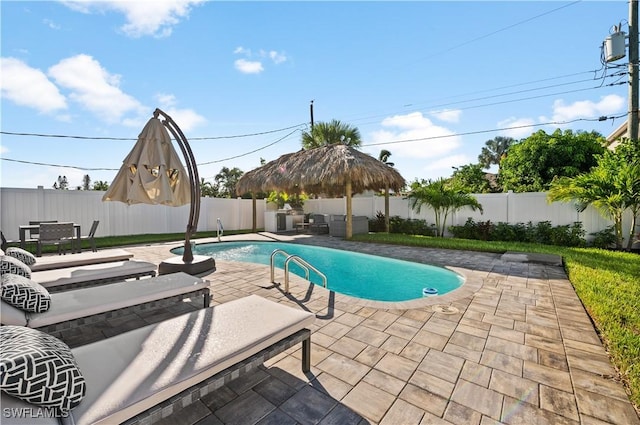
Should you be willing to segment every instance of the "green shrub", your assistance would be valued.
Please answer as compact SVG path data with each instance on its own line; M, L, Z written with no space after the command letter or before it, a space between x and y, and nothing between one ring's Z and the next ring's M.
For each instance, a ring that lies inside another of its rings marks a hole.
M610 248L615 247L616 242L616 238L614 230L614 226L613 225L594 233L590 233L591 236L594 236L594 238L590 243L591 246L598 248L606 249Z
M504 222L494 223L490 221L476 223L473 219L468 218L464 225L460 226L450 226L449 231L457 238L490 241L521 242L573 247L579 247L587 245L584 239L584 231L580 222L576 222L571 225L554 226L548 221L543 221L535 224L530 222L525 225L524 223L509 224Z

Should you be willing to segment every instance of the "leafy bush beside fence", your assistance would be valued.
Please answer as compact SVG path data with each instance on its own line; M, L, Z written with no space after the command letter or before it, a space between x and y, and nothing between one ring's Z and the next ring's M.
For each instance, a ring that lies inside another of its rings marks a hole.
M450 226L449 231L457 238L491 241L522 242L534 243L570 247L581 247L586 246L585 233L581 222L575 222L571 225L566 225L552 226L551 222L547 221L542 221L535 224L531 222L511 224L501 222L493 223L490 221L476 222L470 217L463 226Z
M436 236L436 229L434 224L428 224L426 220L418 219L406 219L399 216L393 216L389 218L390 228L390 233L394 233L411 235ZM378 211L375 218L369 220L369 230L372 232L385 232L385 216L383 212Z

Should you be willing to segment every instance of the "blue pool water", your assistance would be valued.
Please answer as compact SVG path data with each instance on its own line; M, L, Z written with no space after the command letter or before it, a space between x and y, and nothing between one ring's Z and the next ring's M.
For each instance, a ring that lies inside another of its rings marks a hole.
M197 245L194 254L211 256L217 260L248 262L269 265L272 252L277 249L282 249L291 255L298 255L327 276L327 289L340 293L360 298L381 301L405 301L424 297L423 290L427 288L437 289L438 296L462 286L463 278L459 275L443 268L371 255L313 246L276 242L223 242ZM276 270L276 281L282 282L285 256L277 254L275 264L280 270ZM294 263L289 263L290 272L305 278L305 273L301 267ZM310 281L321 286L323 280L311 270Z

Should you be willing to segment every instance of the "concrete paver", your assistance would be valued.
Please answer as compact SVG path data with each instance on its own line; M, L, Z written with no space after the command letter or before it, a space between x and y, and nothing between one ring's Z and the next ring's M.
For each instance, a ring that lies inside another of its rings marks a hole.
M207 395L204 399L162 421L167 424L360 424L475 424L479 425L600 424L640 425L640 418L626 395L586 312L567 278L560 258L512 253L503 255L357 243L324 236L262 234L225 236L223 240L279 240L330 247L443 266L462 274L467 279L464 287L448 294L402 303L383 303L339 295L292 275L290 295L285 295L280 286L270 283L268 266L217 260L217 271L205 277L211 284L213 306L254 293L295 308L302 308L317 314L312 330L312 370L305 375L300 369L300 349L292 349L271 360L253 374ZM169 251L175 243L127 248L136 258L157 263L173 255ZM82 334L73 336L81 341Z

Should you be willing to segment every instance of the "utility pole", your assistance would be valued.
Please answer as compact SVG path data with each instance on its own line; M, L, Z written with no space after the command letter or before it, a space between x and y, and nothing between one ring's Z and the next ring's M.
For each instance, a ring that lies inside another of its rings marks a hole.
M313 108L313 104L314 100L311 100L310 103L310 116L311 130L313 130L314 122Z
M627 128L628 138L634 141L638 141L639 121L638 116L639 112L638 108L639 104L639 49L638 12L638 0L629 0L629 63L628 67L629 75L629 106Z

